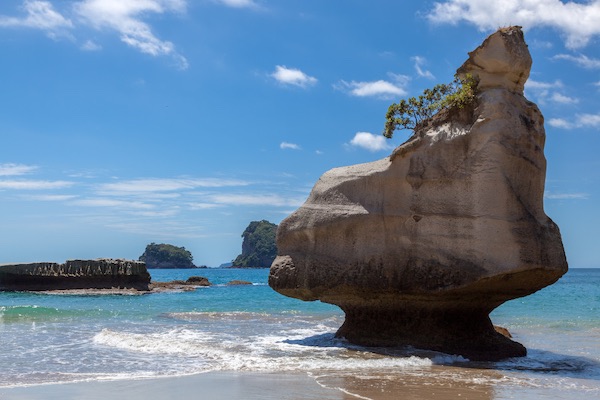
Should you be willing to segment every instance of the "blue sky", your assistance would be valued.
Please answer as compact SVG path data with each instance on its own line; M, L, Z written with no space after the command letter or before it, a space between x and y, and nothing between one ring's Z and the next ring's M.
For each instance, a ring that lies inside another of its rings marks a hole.
M519 1L458 0L434 1L356 0L72 0L5 0L0 3L0 221L0 262L61 261L70 258L138 258L149 242L165 242L188 248L197 264L216 266L235 258L241 250L241 233L251 220L266 219L276 223L302 204L318 177L329 168L381 159L410 135L399 130L391 141L381 137L385 113L390 103L452 78L455 71L488 34L502 26L522 24L534 61L525 96L537 103L546 119L546 156L548 160L545 210L560 226L571 267L600 267L596 253L600 229L600 214L597 208L600 191L600 1L523 0Z

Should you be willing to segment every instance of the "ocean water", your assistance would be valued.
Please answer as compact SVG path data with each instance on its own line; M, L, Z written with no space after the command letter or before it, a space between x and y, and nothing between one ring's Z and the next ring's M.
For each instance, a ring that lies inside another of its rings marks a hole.
M298 372L307 374L324 387L335 387L350 398L371 398L374 390L386 398L401 390L405 398L423 398L410 389L428 387L448 394L460 389L461 398L504 399L553 399L600 398L600 269L572 269L557 283L530 296L505 303L491 314L492 321L509 329L516 340L528 347L529 356L495 363L473 362L456 356L413 349L367 348L353 345L333 336L345 317L339 308L318 302L304 302L279 295L267 286L268 270L252 269L205 269L201 270L150 270L154 281L185 279L192 274L206 276L214 285L189 292L159 293L144 295L71 295L28 293L0 293L0 388L56 383L190 375L212 371L261 372ZM235 279L250 281L252 285L230 286L225 283Z

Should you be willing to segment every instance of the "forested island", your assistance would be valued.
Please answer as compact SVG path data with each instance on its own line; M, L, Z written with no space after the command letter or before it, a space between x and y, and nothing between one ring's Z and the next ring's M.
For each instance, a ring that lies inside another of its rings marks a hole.
M152 243L147 245L143 254L139 257L139 261L145 262L148 269L167 268L179 269L194 268L201 268L205 266L197 267L193 262L193 257L190 251L186 250L185 247L179 247L169 244L160 244Z
M240 268L269 268L277 254L276 235L277 229L277 225L265 220L259 221L252 221L242 234L243 239L242 248L242 252L236 259L232 261L232 266Z

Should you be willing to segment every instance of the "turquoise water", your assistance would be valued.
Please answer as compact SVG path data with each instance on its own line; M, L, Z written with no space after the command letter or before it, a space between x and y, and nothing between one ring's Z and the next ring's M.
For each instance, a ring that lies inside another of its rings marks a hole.
M511 398L515 390L539 398L562 393L563 398L576 398L581 395L600 397L600 269L573 269L556 284L530 296L508 302L492 313L493 323L507 327L529 350L528 357L496 363L472 363L459 357L415 350L362 348L333 337L343 320L343 313L336 307L318 302L304 302L279 295L267 286L268 270L205 269L201 270L151 270L154 281L185 279L191 275L205 275L214 285L190 292L160 293L138 296L99 295L95 296L22 293L0 293L0 335L4 349L0 354L0 387L63 382L186 375L211 371L304 372L322 381L341 376L387 377L397 382L435 377L436 382L446 385L492 385L495 399ZM250 281L253 285L229 286L225 283L235 279Z

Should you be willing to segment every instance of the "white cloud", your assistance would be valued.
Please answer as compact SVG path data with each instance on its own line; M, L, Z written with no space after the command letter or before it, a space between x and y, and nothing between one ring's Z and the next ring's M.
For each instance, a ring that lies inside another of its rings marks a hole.
M577 56L566 54L559 54L555 56L554 55L553 59L560 59L569 61L573 62L582 67L589 69L600 69L600 59L589 58L588 56L581 54Z
M16 17L0 16L0 27L19 27L43 30L51 37L55 37L67 34L68 30L73 27L73 23L55 10L52 4L48 1L37 1L27 0L23 2L23 8L27 15L21 18Z
M579 101L579 99L567 96L556 92L552 94L551 100L557 103L564 104L577 104Z
M65 188L73 186L75 182L63 181L54 181L32 180L2 180L0 183L0 189L25 190L44 190Z
M423 57L419 56L415 56L410 59L414 62L414 67L419 77L423 77L429 79L435 79L435 76L429 71L422 68L426 63L426 59Z
M236 8L256 8L259 6L252 0L214 0L215 2L229 7Z
M428 18L433 23L447 23L455 25L463 20L473 24L483 31L497 30L499 26L514 25L520 25L526 28L543 27L553 27L565 36L567 48L579 48L587 45L592 38L600 34L600 1L595 0L584 3L571 1L551 0L492 1L486 0L447 0L440 2L436 2Z
M90 40L87 40L81 47L82 50L89 51L98 51L102 49L102 46Z
M68 9L74 16L73 20L64 16L56 10L50 1L35 0L25 0L22 7L28 15L23 17L0 16L0 27L24 27L37 29L45 31L50 37L67 36L74 39L71 32L75 30L77 25L90 26L99 30L113 30L119 33L121 40L128 45L146 54L154 56L169 56L173 58L179 68L184 69L188 68L188 63L185 57L177 52L173 43L160 39L154 34L150 25L142 20L150 13L162 14L170 12L183 13L187 6L187 0L87 0L73 1ZM91 51L100 49L99 45L89 40L81 46L82 50Z
M209 235L201 233L201 229L196 225L191 225L185 222L161 219L156 217L167 217L176 214L169 210L165 212L158 212L146 211L131 213L138 217L152 217L150 218L137 218L127 219L124 223L121 216L115 219L104 216L95 218L91 217L85 219L91 224L101 224L111 229L154 238L157 240L169 241L175 238L196 239L211 236L215 236L215 232Z
M357 147L363 148L373 152L384 150L390 150L392 147L387 143L387 139L383 136L378 136L368 132L357 132L354 137L350 142L350 145Z
M131 214L135 216L148 217L153 219L156 218L160 218L171 217L176 215L180 213L180 209L177 207L162 210L144 211L132 211Z
M305 200L305 197L300 198L286 197L274 194L217 194L213 195L209 195L207 198L217 204L222 205L247 206L251 205L254 206L258 206L287 207L292 206L296 207L302 205Z
M5 164L0 164L0 176L13 176L24 175L32 172L38 169L37 166L18 164L10 163Z
M353 96L362 97L376 97L384 99L390 99L390 98L406 96L407 94L406 90L397 83L381 80L366 82L359 82L355 81L347 82L343 80L333 87L339 90L346 91Z
M577 123L579 126L586 127L600 127L600 114L580 114L578 115L577 116Z
M548 191L544 193L544 197L547 199L560 200L585 200L589 198L589 194L585 193L552 193Z
M561 88L563 87L563 83L559 80L557 80L553 82L543 82L532 80L534 79L528 79L525 85L526 90L527 89L546 89Z
M556 90L565 88L563 84L559 79L553 82L544 82L532 80L528 80L525 86L525 89L528 94L532 94L536 97L540 104L544 104L548 101L560 104L575 104L579 103L579 99L565 95L557 91Z
M301 150L301 148L298 144L286 142L282 142L280 145L280 148L283 149Z
M564 119L560 118L550 118L552 119L548 120L548 125L549 125L556 128L567 129L571 129L575 126L572 123Z
M584 128L600 128L600 114L577 114L574 121L569 121L565 119L557 118L553 118L549 120L548 124L554 127L559 128L565 129Z
M89 23L96 29L108 29L118 32L122 41L128 45L135 48L143 53L155 56L169 56L173 57L181 69L185 69L189 66L187 60L175 50L175 46L171 42L162 40L155 36L151 27L141 19L150 13L184 12L186 8L186 0L82 0L74 6L76 13L85 21Z
M111 199L101 198L94 198L90 199L83 199L72 202L72 204L89 207L105 207L127 209L153 209L155 206L151 204L140 202L128 201Z
M214 188L238 186L245 186L249 184L248 182L239 180L211 178L198 179L196 178L179 178L171 179L150 178L146 179L138 179L102 184L97 188L97 192L106 195L126 195L145 194L156 192L167 192L181 190L190 190L198 188Z
M203 203L197 202L195 203L190 203L189 202L188 207L193 210L201 210L212 209L220 207L221 205L213 203Z
M291 85L300 87L304 88L315 85L318 80L313 77L308 75L299 69L289 68L285 66L277 65L275 71L269 75L280 83L286 85Z
M49 201L47 202L62 201L71 200L77 197L76 195L61 195L51 194L48 194L44 195L38 195L24 196L24 198L28 200L39 201Z
M534 39L531 44L533 46L532 47L544 49L550 49L554 46L552 42L540 40L538 39Z

